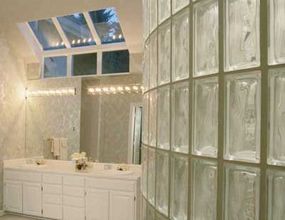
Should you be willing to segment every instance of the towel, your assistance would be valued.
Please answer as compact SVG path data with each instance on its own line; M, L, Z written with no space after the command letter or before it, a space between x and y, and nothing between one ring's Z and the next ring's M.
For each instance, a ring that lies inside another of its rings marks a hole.
M52 140L52 144L51 151L55 157L56 157L60 156L60 139L58 138L53 138Z
M60 140L60 159L62 160L66 160L68 159L67 156L68 158L67 153L68 146L67 142L67 138L62 138L58 139Z

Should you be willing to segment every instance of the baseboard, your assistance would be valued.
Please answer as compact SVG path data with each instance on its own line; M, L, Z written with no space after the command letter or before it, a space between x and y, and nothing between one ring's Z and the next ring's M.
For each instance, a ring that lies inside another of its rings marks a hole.
M5 213L4 210L0 210L0 218L2 215L3 217Z

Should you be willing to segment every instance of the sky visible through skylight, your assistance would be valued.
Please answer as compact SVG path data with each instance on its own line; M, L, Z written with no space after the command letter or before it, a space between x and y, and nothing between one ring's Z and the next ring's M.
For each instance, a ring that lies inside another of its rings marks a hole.
M102 10L92 11L84 14L82 13L75 13L71 15L62 16L56 17L56 19L61 27L59 31L58 27L51 18L42 20L34 21L29 22L29 25L38 41L44 50L52 50L63 49L69 47L83 47L101 44L108 44L124 42L125 41L117 13L115 8L100 9ZM90 27L90 23L87 23L86 16L91 16L87 19L91 19L93 27ZM101 42L96 42L96 36L94 36L94 31L91 30L95 30L97 36L99 36ZM68 46L65 40L63 39L68 39Z

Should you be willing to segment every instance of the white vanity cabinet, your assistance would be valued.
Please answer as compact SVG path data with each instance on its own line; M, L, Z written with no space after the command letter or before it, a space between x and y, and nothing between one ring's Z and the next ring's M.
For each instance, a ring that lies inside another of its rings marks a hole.
M137 210L138 206L137 191L138 187L137 185L137 181L131 180L105 179L106 178L86 178L86 219L89 220L134 220L138 219Z
M65 173L56 171L42 169L38 170L19 168L4 168L4 207L5 211L39 217L46 219L63 220L139 220L139 191L140 179L138 175L129 176L122 174L107 174L105 175L93 173L79 173L71 171Z
M85 181L84 177L78 176L71 176L66 175L68 176L63 176L63 220L85 220L85 190L84 185L85 187Z
M22 183L20 182L8 180L7 179L4 183L4 208L5 210L17 213L22 213Z
M109 220L109 192L108 190L87 188L86 191L86 220Z
M42 176L42 202L43 214L42 212L43 217L54 219L62 219L63 214L62 207L62 177L61 175L51 174L45 174L45 172Z
M41 202L42 198L41 187L41 174L36 172L29 172L10 170L4 170L4 206L5 210L13 212L26 214L29 215L41 216L42 210Z
M37 216L41 216L42 214L42 206L41 202L42 198L41 183L25 182L23 182L23 214Z

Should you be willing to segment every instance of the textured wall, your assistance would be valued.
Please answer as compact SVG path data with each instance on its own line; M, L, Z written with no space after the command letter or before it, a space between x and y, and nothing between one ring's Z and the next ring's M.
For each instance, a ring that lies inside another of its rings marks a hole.
M27 99L26 112L26 121L27 126L26 131L26 147L27 155L34 156L42 155L46 158L52 158L50 151L50 147L47 143L47 139L51 137L63 137L68 138L68 154L79 151L80 143L80 123L81 89L81 79L79 78L70 79L66 78L59 78L57 79L51 79L28 81L27 86L29 90L38 89L44 89L63 88L72 87L76 88L77 94L74 96L41 97L31 97Z
M81 149L87 152L94 159L98 159L103 162L115 162L119 163L122 162L127 163L128 155L129 126L130 108L131 103L138 103L142 102L142 98L141 94L124 94L93 96L86 95L86 87L92 85L119 85L141 83L141 74L135 74L130 76L108 77L97 80L90 80L83 83L85 88L83 89L81 125Z
M2 190L3 180L3 172L2 161L5 159L19 158L24 157L25 153L25 101L24 97L25 91L25 81L24 64L16 58L7 41L0 32L0 49L1 53L0 60L0 125L0 210L2 209L3 201L3 194Z

